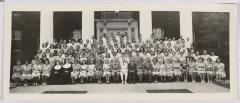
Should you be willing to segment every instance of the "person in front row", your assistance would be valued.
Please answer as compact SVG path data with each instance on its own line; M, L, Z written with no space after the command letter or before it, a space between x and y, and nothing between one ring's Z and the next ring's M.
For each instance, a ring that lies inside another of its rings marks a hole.
M63 83L64 84L70 84L71 82L71 75L72 69L72 65L69 60L70 59L65 59L65 61L63 65L63 67L64 71L62 75L63 77L63 81L62 79Z
M118 82L119 72L120 68L119 61L115 60L111 61L114 62L112 64L111 71L114 82L117 83Z
M152 61L148 58L147 58L145 63L144 64L144 75L146 78L148 83L149 82L150 83L152 79L152 74L153 68L151 62Z
M50 63L47 59L43 65L42 70L42 79L43 85L46 85L47 81L47 79L48 79L50 75L50 71L52 67L50 64Z
M34 63L32 69L33 83L35 83L32 85L38 85L38 83L39 83L42 70L42 66L40 61L37 61L35 65Z
M109 85L110 81L109 82L111 74L110 70L110 66L111 68L109 61L109 59L105 59L103 66L103 76L105 77L107 85L108 83Z
M220 83L218 82L224 82L225 77L226 78L225 66L221 61L219 57L216 61L215 65L214 65L216 73L216 82Z
M128 62L126 57L122 56L120 59L120 65L121 69L120 70L120 74L122 82L122 84L125 83L127 83L128 69Z
M50 80L50 82L48 83L53 84L61 84L61 72L63 71L61 63L58 59L55 63L55 65L54 65L49 78Z
M78 60L74 60L73 64L72 65L73 71L71 72L72 84L75 84L76 82L76 78L77 80L79 76L79 72L81 68L81 66L78 62Z
M136 78L137 65L132 57L130 60L130 63L128 65L128 69L129 79L129 83L134 83L135 84L136 83L135 79L136 81L135 76Z
M86 64L86 60L84 60L83 59L82 64L79 75L81 85L82 84L83 84L85 79L87 76L87 71L88 65Z
M204 81L205 75L205 66L204 59L203 58L199 58L198 61L200 62L196 63L196 67L198 72L199 77L200 75L201 83L205 83L205 79Z
M103 66L100 59L98 59L97 61L96 59L95 73L95 75L97 79L97 83L101 84L102 82L103 68Z
M90 64L88 65L87 72L87 77L89 81L89 82L93 82L93 81L94 77L93 79L94 75L95 67L96 67L94 63L94 60L90 60Z
M29 85L29 83L32 78L32 67L29 63L29 61L25 61L25 63L26 64L22 65L22 74L21 79L24 83L24 87L25 86Z

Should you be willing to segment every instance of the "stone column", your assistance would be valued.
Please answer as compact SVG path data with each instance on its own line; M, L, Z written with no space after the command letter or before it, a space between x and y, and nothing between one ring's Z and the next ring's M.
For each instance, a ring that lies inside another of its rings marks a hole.
M146 39L151 39L152 29L152 15L150 10L144 10L140 11L140 33L143 41L148 40Z
M40 16L41 14L40 21L40 46L39 46L41 50L41 48L43 43L48 42L50 43L53 42L53 11L49 11L45 10L47 11L41 11Z
M183 10L181 11L180 12L180 36L182 36L182 38L186 40L188 37L190 41L192 44L193 40L193 32L192 28L193 30L192 25L192 11L188 10Z
M84 42L88 39L91 40L92 40L92 38L94 35L94 11L87 10L83 10L85 11L82 11L82 38Z

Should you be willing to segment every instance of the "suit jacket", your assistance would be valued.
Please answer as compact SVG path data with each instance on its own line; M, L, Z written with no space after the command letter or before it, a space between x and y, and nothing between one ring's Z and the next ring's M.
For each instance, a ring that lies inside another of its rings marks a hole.
M129 63L128 66L128 72L136 72L137 71L137 67L136 63Z

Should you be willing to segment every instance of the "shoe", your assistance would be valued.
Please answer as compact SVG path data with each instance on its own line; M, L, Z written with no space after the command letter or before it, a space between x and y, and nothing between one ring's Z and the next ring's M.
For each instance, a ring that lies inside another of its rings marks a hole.
M125 81L125 84L127 84L127 81Z
M27 86L27 84L24 84L24 86Z

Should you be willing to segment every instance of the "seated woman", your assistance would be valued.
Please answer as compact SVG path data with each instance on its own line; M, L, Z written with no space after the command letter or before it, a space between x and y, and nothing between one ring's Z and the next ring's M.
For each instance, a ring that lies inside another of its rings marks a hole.
M55 63L55 65L54 65L49 78L49 83L47 84L53 84L51 85L58 84L63 84L61 83L62 81L61 77L62 79L61 75L63 71L64 72L63 68L62 67L61 63L58 59Z
M153 61L152 65L153 69L153 72L152 73L154 78L154 82L158 82L158 78L159 70L159 66L157 62L158 62L156 58L155 58L151 61Z
M62 72L62 83L65 84L70 84L71 82L71 75L72 69L72 65L69 60L70 59L65 59L65 61L63 65L64 72Z
M95 73L95 75L97 79L99 84L101 83L101 79L103 74L103 67L101 62L102 61L98 59L96 62Z
M29 63L29 61L25 61L25 63L26 64L22 65L22 74L21 79L24 83L24 87L25 86L29 85L30 81L32 78L32 67Z
M49 61L47 60L46 60L42 67L42 79L43 85L46 85L47 81L48 77L49 79L50 74L51 66Z
M176 82L180 82L181 74L182 74L181 71L182 67L181 69L181 63L180 65L179 61L176 61L172 63L173 65L173 72L176 78Z
M90 64L88 65L87 72L87 76L89 80L89 82L93 82L94 77L93 79L94 75L95 67L94 60L90 60Z
M71 71L72 84L75 84L76 83L76 79L78 79L79 75L79 73L81 66L76 59L75 59L72 65L73 69L72 73Z
M35 65L35 63L33 64L32 65L32 71L33 81L33 85L38 85L38 83L39 83L42 70L42 66L40 61L37 61Z
M107 85L108 83L109 85L110 75L111 77L110 66L109 59L107 59L104 61L103 68L103 76L105 77Z
M216 73L216 82L220 83L218 82L224 82L225 77L226 78L225 66L221 61L219 57L216 61L216 64L214 65Z
M142 83L143 76L144 70L143 59L140 59L137 63L137 74L139 78L139 82Z
M82 84L84 83L84 80L87 76L87 71L88 65L86 65L86 60L84 60L83 59L82 64L79 75L81 85Z
M21 61L19 60L17 61L15 66L13 66L13 72L12 79L14 80L14 84L17 86L21 85L20 84L20 79L22 72L22 70Z

